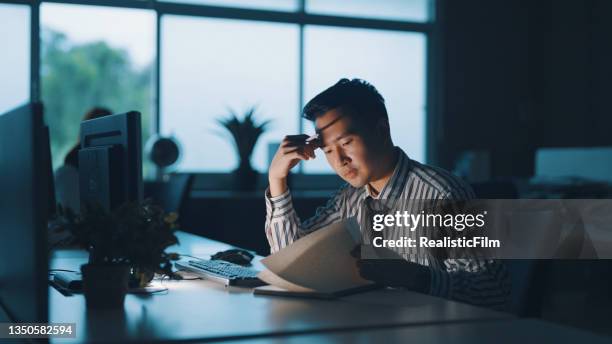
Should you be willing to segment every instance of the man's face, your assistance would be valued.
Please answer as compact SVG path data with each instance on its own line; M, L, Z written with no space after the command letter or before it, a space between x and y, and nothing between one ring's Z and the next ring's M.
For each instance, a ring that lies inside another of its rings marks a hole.
M316 129L320 136L323 151L329 164L339 176L354 187L358 188L362 187L371 181L376 165L376 154L364 136L360 134L349 116L343 116L341 110L335 109L327 112L315 120Z

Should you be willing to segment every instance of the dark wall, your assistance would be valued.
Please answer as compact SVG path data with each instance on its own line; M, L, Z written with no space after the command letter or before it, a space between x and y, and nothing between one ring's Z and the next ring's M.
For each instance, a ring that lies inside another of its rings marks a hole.
M450 169L462 151L472 149L485 149L492 153L492 176L529 176L533 174L533 158L536 147L601 146L612 145L610 104L612 67L609 62L612 57L612 2L603 0L464 0L460 1L444 0L441 22L443 46L442 60L443 84L442 137L438 149L441 165Z

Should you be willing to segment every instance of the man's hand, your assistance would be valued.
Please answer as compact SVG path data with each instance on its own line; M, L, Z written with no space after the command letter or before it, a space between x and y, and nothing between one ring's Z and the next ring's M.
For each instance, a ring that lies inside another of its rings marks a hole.
M268 174L270 187L270 193L272 197L279 196L287 190L287 184L286 180L290 170L297 165L300 160L307 160L315 158L315 147L305 142L309 135L291 135L284 138L270 165Z
M430 288L431 273L428 267L401 259L360 259L359 254L359 245L351 253L357 260L357 267L362 278L372 281L384 286L395 287L401 287L420 292L428 292Z

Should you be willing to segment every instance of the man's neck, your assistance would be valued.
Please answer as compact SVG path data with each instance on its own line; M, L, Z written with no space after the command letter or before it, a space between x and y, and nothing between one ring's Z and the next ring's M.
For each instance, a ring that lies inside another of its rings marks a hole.
M392 148L390 152L381 162L381 166L383 166L379 175L373 180L368 183L372 196L377 197L384 187L389 181L393 174L399 158L399 150Z

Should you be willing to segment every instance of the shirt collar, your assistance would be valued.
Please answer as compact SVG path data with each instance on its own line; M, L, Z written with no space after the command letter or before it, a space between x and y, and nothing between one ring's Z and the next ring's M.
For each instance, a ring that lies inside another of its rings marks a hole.
M366 197L369 197L373 199L377 199L380 195L380 193L377 195L376 196L374 195L370 186L369 184L370 183L366 184L364 188L365 190Z
M405 186L406 177L410 168L410 160L404 151L398 147L394 147L398 154L398 160L394 168L394 171L391 177L376 197L374 196L369 184L364 185L366 197L370 197L373 199L384 199L394 200L400 195Z

